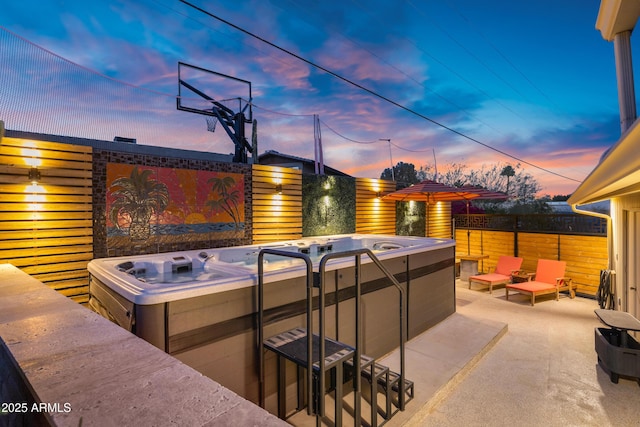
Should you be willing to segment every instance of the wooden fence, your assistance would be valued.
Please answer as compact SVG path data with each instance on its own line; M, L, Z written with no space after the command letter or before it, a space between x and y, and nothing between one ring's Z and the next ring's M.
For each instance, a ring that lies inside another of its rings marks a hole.
M356 178L356 233L369 234L395 234L396 226L396 212L395 201L388 201L382 200L379 195L395 191L395 182L376 179L360 178Z
M302 176L301 171L291 168L257 165L252 166L252 175L253 243L260 243L296 239L302 237Z
M92 176L92 147L2 137L0 147L0 262L9 262L56 290L82 304L88 300L88 279L87 264L93 257Z
M489 255L488 259L480 263L480 269L484 271L492 271L500 255L516 255L524 258L522 269L534 272L537 264L539 258L567 261L566 273L567 277L571 277L578 286L578 293L592 296L596 294L599 283L600 270L608 268L607 236L565 234L557 233L541 233L483 230L456 229L455 238L457 243L456 250L456 255L476 254Z

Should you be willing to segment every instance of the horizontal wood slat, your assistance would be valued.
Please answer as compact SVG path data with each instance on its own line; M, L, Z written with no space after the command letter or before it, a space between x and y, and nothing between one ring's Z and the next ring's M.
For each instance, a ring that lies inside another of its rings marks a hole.
M55 273L80 270L84 270L86 275L87 281L88 284L88 274L86 271L88 261L83 260L81 261L62 263L46 264L29 266L25 266L20 268L28 274L36 276L40 274ZM55 284L50 284L48 285L52 286Z
M91 207L86 204L81 203L77 204L71 203L43 203L39 202L38 205L39 211L74 212L91 212ZM21 203L17 202L8 204L0 203L0 212L7 211L32 211L34 206L33 202L27 202Z
M45 141L34 141L17 138L4 137L2 140L2 146L9 146L25 148L32 148L62 152L67 152L92 154L93 150L92 147L83 145L67 144Z
M253 242L258 243L297 239L302 237L302 175L300 170L288 168L254 164L252 168L252 198L253 220ZM281 192L276 191L276 185L281 186Z
M0 222L0 231L19 229L25 230L28 229L32 230L49 229L72 228L92 227L92 220L63 220L55 221L39 220L35 220L27 221L8 221Z
M82 245L78 246L63 246L34 247L23 249L18 249L0 250L0 258L13 258L11 259L26 258L46 255L65 254L70 254L91 252L93 248L92 245Z
M20 176L19 178L23 181L22 183L10 184L0 184L0 193L34 194L33 193L50 195L55 194L59 194L90 195L92 194L91 180L81 180L81 186L67 185L47 185L46 190L42 186L42 192L38 191L30 190L31 183L27 182L24 182L24 177Z
M66 144L62 145L58 144L47 147L40 143L33 147L28 147L18 139L6 138L0 148L0 156L14 157L17 159L22 159L30 157L37 157L43 160L48 159L66 160L76 162L92 162L92 156L91 152L77 152L64 149L73 146ZM36 155L30 155L29 150L37 151ZM16 142L13 145L12 140Z
M35 238L28 240L0 240L0 250L11 250L25 248L33 248L34 244L36 244L40 247L44 247L51 246L55 247L60 246L66 247L65 246L89 244L92 245L93 241L93 236L83 236L79 237L70 237L48 238Z
M377 179L365 178L356 178L356 233L371 234L396 234L396 202L392 201L384 200L378 197L381 194L386 194L395 191L395 182Z
M49 169L44 169L40 170L42 176L49 177L53 180L57 179L61 180L67 178L92 179L92 170L88 169L73 170L67 169L61 169L51 168ZM20 166L0 164L0 182L5 182L1 179L8 179L6 177L16 173L15 168L18 167L24 170L18 173L21 176L28 172L29 166L26 165Z
M38 230L37 236L34 234L33 229L28 230L6 231L0 231L0 239L25 239L61 237L93 236L93 228L73 228L71 229L64 229Z
M10 262L54 289L79 302L86 302L88 298L88 274L85 266L93 258L92 147L43 141L32 141L15 138L3 137L0 146L0 262ZM41 176L35 186L29 179L29 172L35 163Z
M42 210L35 212L4 212L0 211L0 222L5 221L14 221L37 220L60 220L64 219L79 220L92 220L92 213L84 211L78 212L50 212Z
M36 198L42 200L31 200L34 193L29 192L24 194L0 193L0 203L9 203L13 202L22 203L27 202L34 203L38 203L41 201L52 203L85 203L90 205L92 202L92 197L89 195L85 196L71 195L63 195L55 194L37 193L38 196L44 196ZM40 184L44 187L45 184Z

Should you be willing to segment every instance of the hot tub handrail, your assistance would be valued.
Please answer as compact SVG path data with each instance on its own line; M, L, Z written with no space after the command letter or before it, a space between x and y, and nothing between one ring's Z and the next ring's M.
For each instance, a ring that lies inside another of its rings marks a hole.
M361 255L367 255L379 269L392 283L399 290L400 302L399 314L400 326L400 376L398 388L399 409L404 412L405 406L405 344L406 340L404 328L405 322L405 291L399 282L392 273L388 270L371 250L366 248L351 250L328 254L321 258L319 268L320 282L322 283L324 279L325 266L327 262L333 259L355 256L356 262L356 316L357 320L356 325L356 341L355 372L360 372L360 332L359 312L360 306L359 299L361 294L360 273L360 259ZM321 296L324 292L324 286L321 286ZM359 391L359 382L356 381L358 389Z
M405 290L394 276L382 263L369 248L364 248L326 254L320 259L318 272L319 280L314 281L313 263L307 254L266 248L259 251L258 258L258 346L260 377L260 406L265 407L265 376L263 343L264 343L264 271L263 260L265 254L301 259L306 262L307 310L307 383L307 403L307 413L312 416L313 387L309 386L313 383L313 350L312 346L313 326L313 289L314 285L319 288L319 379L318 390L325 390L325 377L323 373L325 366L325 348L324 341L325 335L323 315L325 300L325 291L324 280L326 264L331 260L340 258L355 257L356 291L356 340L354 360L354 372L361 372L361 332L360 317L361 277L360 272L362 255L367 255L379 269L399 291L400 363L400 375L398 387L398 401L400 410L405 411L405 311ZM358 420L360 413L359 399L361 394L359 381L355 381L355 415ZM318 408L316 416L324 417L324 398L318 398Z
M313 388L311 385L313 380L312 336L313 330L313 272L313 267L312 262L309 256L305 254L268 248L260 249L258 256L258 337L259 373L259 402L261 407L265 408L265 370L264 351L263 347L264 343L264 292L263 288L264 284L264 274L263 259L265 254L269 254L284 257L302 259L306 264L307 309L307 383L309 386L307 388L307 414L312 416ZM324 379L324 374L319 376ZM323 402L325 399L318 399Z

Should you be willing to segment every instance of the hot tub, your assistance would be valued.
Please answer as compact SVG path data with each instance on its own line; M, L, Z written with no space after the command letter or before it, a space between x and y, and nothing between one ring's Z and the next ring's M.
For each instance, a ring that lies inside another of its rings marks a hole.
M266 244L92 260L88 266L90 277L90 307L99 313L248 399L258 402L258 387L256 345L257 289L257 261L260 250L266 247L309 255L317 272L320 259L326 254L362 248L369 248L404 287L408 304L407 327L409 339L435 325L455 311L455 240L429 238L353 234L310 238ZM363 328L363 352L373 357L380 357L397 347L399 335L398 313L399 301L397 290L367 257L363 256L361 269ZM306 301L305 262L266 254L264 274L266 337L304 324ZM355 266L353 257L328 261L325 274L327 302L326 332L347 343L354 340L354 331L350 324L354 311Z

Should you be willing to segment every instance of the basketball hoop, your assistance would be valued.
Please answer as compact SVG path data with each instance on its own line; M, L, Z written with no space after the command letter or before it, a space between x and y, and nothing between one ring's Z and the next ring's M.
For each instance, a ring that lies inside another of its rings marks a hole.
M253 148L245 136L245 125L253 121L252 109L251 82L180 62L178 62L178 86L177 109L206 116L207 130L211 132L215 132L218 120L235 146L235 151L232 161L236 163L248 163L248 152L253 152ZM209 104L209 108L202 108L202 100ZM237 110L225 104L233 105L236 101L238 105ZM248 100L244 100L240 95L244 94L248 95ZM216 97L210 96L217 93Z
M218 121L217 117L211 116L207 116L206 119L207 127L207 131L212 132L212 133L215 132L216 126Z

